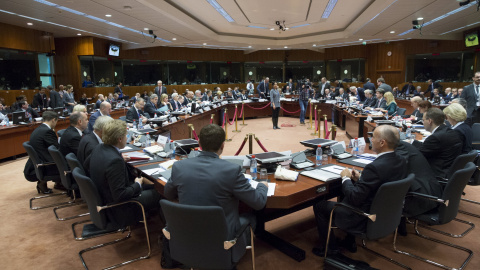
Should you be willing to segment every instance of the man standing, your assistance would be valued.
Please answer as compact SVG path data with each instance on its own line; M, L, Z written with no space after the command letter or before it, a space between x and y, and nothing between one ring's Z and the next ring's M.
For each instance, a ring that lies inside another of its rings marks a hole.
M477 71L473 78L473 84L465 86L462 92L460 97L467 101L467 122L470 126L474 123L480 123L480 71Z
M122 82L118 82L118 83L114 90L114 93L118 94L118 98L121 99L123 99L124 95L123 94L122 86Z
M64 106L63 99L61 95L50 86L48 86L50 97L50 107L55 108L61 107L63 108ZM60 90L63 94L63 90L64 86L63 85L59 85L59 92Z
M350 88L351 94L355 96L357 101L362 102L364 102L366 98L365 95L365 93L363 88L358 88L354 86L351 86Z
M254 93L254 87L253 83L249 80L247 83L247 86L246 87L248 91L248 95L253 95Z
M432 108L423 114L423 123L426 130L432 134L427 137L423 143L415 140L413 143L425 157L428 161L435 175L439 177L445 177L448 170L457 156L461 154L462 150L463 144L458 133L444 124L445 118L443 111L437 108Z
M45 94L45 87L41 87L40 91L34 95L32 105L32 107L37 108L38 108L41 110L46 109L48 106L48 100L46 95Z
M88 124L88 129L91 133L93 131L93 127L95 122L98 117L103 116L110 116L111 110L111 105L109 102L105 102L105 101L100 104L100 109L90 116L90 118Z
M257 87L258 95L259 93L259 98L263 98L264 100L269 94L269 79L267 76Z
M384 93L388 92L392 92L392 87L390 85L386 84L384 78L378 78L377 81L378 89L383 89Z
M65 156L70 153L77 155L78 146L83 135L83 131L87 128L88 123L87 116L84 112L73 112L70 116L70 125L65 131L60 139L60 144L59 151Z
M255 217L250 213L240 215L238 210L239 200L256 210L260 210L265 206L267 198L267 186L261 182L256 189L252 188L248 180L241 171L241 167L232 163L226 161L219 158L222 153L225 146L225 133L223 129L217 125L211 124L201 129L199 136L199 143L203 150L198 157L182 160L174 163L172 170L171 177L165 185L165 197L170 200L178 200L182 204L204 206L219 206L223 208L227 225L228 231L227 239L234 239L236 231L240 228L240 219L245 218L251 221L252 227L255 227ZM245 252L245 248L247 244L247 235L245 232L233 247L232 258L233 263L238 262Z
M319 86L319 96L321 97L325 97L325 89L330 89L330 85L327 81L326 77L322 77L321 80L321 84Z
M366 90L370 90L374 91L376 90L375 86L371 81L369 77L368 79L367 77L366 82L363 86L364 89Z
M342 189L344 198L341 202L359 208L365 212L369 212L373 200L378 190L382 184L400 180L406 177L407 168L405 159L394 152L400 140L399 132L395 127L387 125L380 125L374 131L371 140L373 151L377 153L378 157L371 163L366 166L361 174L357 171L346 168L341 172L342 182ZM323 200L314 205L314 210L320 242L320 244L311 251L318 256L323 256L325 251L325 245L327 237L330 214L336 202ZM344 208L340 208L335 211L334 218L335 226L341 229L346 230L364 231L367 224L367 218ZM351 252L356 252L355 236L348 234L346 238L340 244ZM334 235L330 239L328 250L332 252L338 251L337 241Z
M300 123L301 125L305 125L305 117L306 111L308 107L308 103L310 99L311 99L313 95L313 89L312 91L310 87L305 87L307 86L303 85L300 91L299 102L301 111L300 114Z
M428 85L427 89L423 94L425 97L428 92L433 93L434 89L438 89L440 93L441 92L443 88L443 86L436 82L435 82L431 79L430 79L427 81Z
M144 105L145 107L145 102L143 98L138 98L135 104L127 111L126 120L129 123L131 123L135 120L138 124L139 123L139 119L141 119L142 123L146 125L147 119L143 111Z
M74 97L73 88L73 86L71 85L67 85L66 90L67 88L67 92L64 93L63 98L64 105L67 110L71 113L73 109L73 108L76 104Z
M415 90L415 85L414 87L413 82L410 81L402 87L401 93L407 95L405 96L412 95L413 95Z
M162 94L167 94L167 90L165 86L163 86L163 82L160 80L158 80L157 83L157 85L154 89L154 93L159 97L161 97ZM160 103L157 103L157 107L159 107Z

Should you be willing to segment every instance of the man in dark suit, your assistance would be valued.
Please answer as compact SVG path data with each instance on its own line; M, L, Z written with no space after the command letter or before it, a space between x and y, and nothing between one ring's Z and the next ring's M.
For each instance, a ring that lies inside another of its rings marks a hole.
M127 127L125 122L121 120L113 120L105 125L102 135L103 144L99 144L92 152L90 160L90 173L92 181L94 182L101 196L103 204L119 203L130 200L135 200L141 203L144 207L146 212L152 209L158 209L161 196L153 187L150 181L145 179L133 174L134 170L129 170L123 158L118 149L123 149L126 145L126 141ZM142 215L141 208L135 204L126 204L121 206L105 210L108 219L119 226L126 226L135 224L142 219ZM150 182L148 186L146 182Z
M104 102L104 98L103 94L98 94L98 98L95 104L95 109L100 109L101 103Z
M38 108L41 110L48 107L48 99L45 93L45 87L41 87L40 91L34 95L32 105L32 107L37 108Z
M477 71L473 78L473 84L468 85L464 87L460 97L467 101L467 121L470 126L474 123L479 123L480 121L480 71Z
M370 78L368 78L367 77L366 82L363 86L364 89L366 90L370 90L375 91L376 89L375 85L371 82Z
M97 145L102 143L102 135L103 129L105 125L114 120L109 116L99 116L96 120L93 126L94 130L90 133L82 137L78 146L77 157L78 161L82 164L87 175L90 175L90 157L92 152Z
M409 95L413 95L415 91L415 85L414 87L413 82L410 81L402 87L401 94Z
M38 113L29 106L28 102L24 100L18 104L19 110L18 108L17 112L25 112L25 118L27 122L30 117L32 117L33 118L31 119L40 117Z
M260 98L266 98L269 94L269 79L267 76L262 82L261 81L257 87L257 91L259 95Z
M100 109L90 116L90 118L88 124L88 129L91 133L93 131L93 127L95 122L97 118L103 115L108 116L110 116L111 110L111 104L108 102L105 101L100 104Z
M167 94L167 90L165 86L163 86L163 82L160 80L158 82L157 80L157 85L154 89L154 93L157 94L158 97L161 97L162 94ZM157 103L157 107L159 107L160 103Z
M383 89L384 93L388 92L392 92L392 87L390 85L386 84L384 78L378 78L377 81L378 89Z
M53 108L64 107L63 98L59 93L52 88L50 88L52 86L49 86L50 91L49 90L50 98L50 107ZM59 91L62 91L62 95L64 86L62 85L59 86Z
M165 197L170 200L178 200L181 204L205 206L219 206L223 208L227 224L228 232L227 239L231 239L235 236L235 232L240 228L240 218L246 218L255 223L255 219L252 213L240 215L238 209L239 201L243 202L247 205L256 210L260 210L265 206L267 197L267 186L262 183L258 185L256 189L252 188L248 180L241 171L241 167L219 158L225 146L225 133L223 129L217 125L211 124L201 129L199 136L199 143L203 150L198 157L187 159L177 162L173 165L171 177L165 186ZM245 232L237 241L237 244L233 248L232 263L238 262L245 252L247 240Z
M377 100L373 108L374 109L385 109L387 105L386 106L386 101L384 97L384 93L383 89L378 89L376 92L376 100Z
M43 113L43 123L36 128L30 136L29 144L33 147L42 163L54 163L53 159L48 151L48 147L52 145L58 148L59 147L57 135L54 130L58 120L58 115L52 111L47 111ZM29 181L38 181L37 188L38 192L46 194L53 192L47 186L46 182L42 182L37 179L34 166L31 160L29 158L25 165L24 172L25 178ZM41 167L46 175L59 175L58 168L54 165L50 166L45 166ZM58 185L56 184L56 187L61 187ZM60 181L59 177L58 181Z
M365 108L369 107L372 108L374 107L377 101L373 94L373 91L371 90L365 90L365 94L366 98L363 104Z
M427 96L427 93L431 92L430 93L432 94L434 90L434 89L438 89L439 92L442 92L443 88L443 86L436 82L435 82L431 79L430 78L427 82L428 86L426 90L423 94L425 96Z
M394 152L399 143L399 132L395 127L387 125L381 125L374 130L371 140L373 151L377 153L378 157L371 163L366 166L361 174L355 170L351 171L347 168L341 172L342 182L342 189L344 197L342 202L368 212L378 189L384 183L400 180L406 177L407 167L405 159L401 157ZM323 200L314 205L314 211L321 244L312 250L315 255L319 256L323 256L325 251L325 245L327 237L330 214L336 202ZM335 226L345 230L364 231L367 223L367 218L354 213L344 208L340 208L335 211L334 220ZM352 252L356 252L355 237L348 234L346 239L342 241L342 245ZM330 238L329 250L333 252L338 249L335 237Z
M346 91L342 88L339 88L339 93L338 97L343 98L341 99L346 100L348 101L349 99L349 94L345 92Z
M325 89L330 89L330 85L327 80L326 77L322 77L319 85L319 89L318 91L319 97L325 97ZM317 98L317 95L316 96Z
M114 92L115 93L117 94L119 99L124 99L124 96L122 88L122 82L118 82L117 86L115 87Z
M139 122L139 118L143 122L141 123L146 124L148 118L147 117L143 111L143 110L145 106L145 102L143 98L138 98L135 104L127 111L126 120L128 123L132 123L135 120L138 125Z
M203 95L202 100L202 101L206 101L213 102L212 90L211 92L211 90L207 90L206 94Z
M70 153L77 155L78 146L83 135L83 131L87 128L88 123L87 116L84 112L73 112L70 116L70 125L65 131L60 139L60 144L59 151L65 156Z
M441 177L445 177L448 170L457 156L461 154L463 144L458 133L445 125L445 116L442 110L436 108L432 108L423 114L423 123L426 130L432 133L431 135L427 137L423 143L415 140L413 143L425 157L428 161L433 171L435 176Z
M150 115L148 116L154 117L155 114L159 115L163 115L163 112L158 111L157 105L156 105L158 102L158 97L156 94L152 94L150 97L149 101L147 101L145 107L144 106L144 111Z
M324 97L327 100L331 100L335 99L335 94L330 92L330 90L328 87L326 90L325 88Z
M366 98L365 93L363 88L358 88L354 86L351 86L350 88L351 94L357 98L357 101L362 102L364 102Z

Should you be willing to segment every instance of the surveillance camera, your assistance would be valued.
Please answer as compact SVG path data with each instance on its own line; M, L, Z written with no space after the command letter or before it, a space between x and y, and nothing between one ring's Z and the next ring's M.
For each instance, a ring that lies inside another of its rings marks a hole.
M280 25L280 21L276 21L276 23L275 21L276 25Z
M153 35L153 30L148 30L150 35Z
M419 25L419 24L418 20L413 20L412 23L414 25Z

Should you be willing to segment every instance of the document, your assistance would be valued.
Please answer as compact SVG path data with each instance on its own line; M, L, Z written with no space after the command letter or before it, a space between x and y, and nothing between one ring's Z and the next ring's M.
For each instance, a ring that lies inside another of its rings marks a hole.
M318 169L314 169L316 170L305 171L301 172L301 175L307 176L324 182L340 178L340 175L336 173L332 173L324 170Z
M268 183L268 187L267 196L269 197L274 195L275 187L276 187L276 183ZM260 182L250 179L249 182L254 189L256 189L259 183Z
M356 162L364 164L371 164L369 163L373 162L373 160L358 158L359 159L355 159L351 161Z
M340 175L340 173L346 168L341 166L335 165L334 166L330 166L322 168L321 169L326 171Z
M141 170L146 174L151 176L152 175L160 174L158 173L165 171L165 169L160 167L158 168L149 169L145 170Z

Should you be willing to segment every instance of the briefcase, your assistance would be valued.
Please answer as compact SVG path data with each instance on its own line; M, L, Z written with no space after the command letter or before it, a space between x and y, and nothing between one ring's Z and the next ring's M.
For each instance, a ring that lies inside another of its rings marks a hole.
M338 253L334 255L328 255L326 259L324 261L324 269L327 270L378 270L378 269L370 267L371 266L367 263L362 261L352 259L340 253Z

